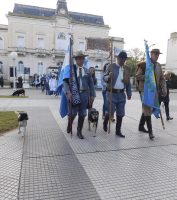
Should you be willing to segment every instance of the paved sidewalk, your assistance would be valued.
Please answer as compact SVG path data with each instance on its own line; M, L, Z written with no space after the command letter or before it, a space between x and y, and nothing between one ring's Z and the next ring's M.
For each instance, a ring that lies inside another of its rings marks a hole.
M29 115L29 121L25 138L23 138L14 131L10 134L6 134L0 138L0 164L3 169L0 173L0 192L0 200L11 199L37 200L41 199L75 199L79 200L94 199L110 200L149 199L177 199L177 127L176 129L177 118L169 122L165 122L166 129L163 131L159 120L153 119L153 125L154 133L156 137L154 141L150 141L147 134L142 134L137 131L138 122L141 112L141 107L137 93L133 93L133 99L127 102L127 114L124 120L122 129L126 136L126 139L118 138L114 135L115 125L112 123L111 134L103 133L102 128L101 110L102 102L101 94L99 91L94 106L100 110L100 117L98 130L95 138L93 132L88 131L87 119L85 120L84 131L85 140L79 140L76 136L76 130L77 118L73 126L73 137L65 133L66 129L67 120L59 118L58 111L59 98L42 95L40 90L27 90L28 99L0 99L0 110L26 110ZM170 106L172 115L177 117L177 94L172 94ZM10 90L4 90L8 94ZM164 112L162 108L163 116Z

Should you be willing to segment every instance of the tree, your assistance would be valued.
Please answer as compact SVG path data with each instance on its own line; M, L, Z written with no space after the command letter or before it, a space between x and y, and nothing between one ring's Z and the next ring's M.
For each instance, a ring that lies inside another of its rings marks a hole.
M126 62L129 67L130 67L131 71L131 78L132 76L134 80L132 81L135 81L135 76L137 65L140 62L145 60L145 53L139 49L137 48L133 48L135 49L130 49L128 52L128 58L127 62Z

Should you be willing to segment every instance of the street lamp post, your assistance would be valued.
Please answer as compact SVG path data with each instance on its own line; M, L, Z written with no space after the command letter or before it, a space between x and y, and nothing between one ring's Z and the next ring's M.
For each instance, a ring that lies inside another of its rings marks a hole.
M11 52L10 56L13 62L13 90L16 90L16 83L15 70L15 63L17 56L17 52Z

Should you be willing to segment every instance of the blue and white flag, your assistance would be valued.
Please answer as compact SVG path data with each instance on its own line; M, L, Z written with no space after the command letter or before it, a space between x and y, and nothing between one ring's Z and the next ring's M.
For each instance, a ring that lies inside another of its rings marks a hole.
M114 48L114 56L118 56L119 54L122 50L121 48L115 47Z
M58 81L58 92L61 96L60 101L60 106L59 111L62 118L64 118L68 113L68 104L66 96L62 89L63 84L63 80L67 78L70 78L70 68L69 64L70 54L70 39L69 36L67 40L68 44L68 48L67 48L63 64L61 70Z
M63 81L65 79L70 79L70 88L72 96L72 106L75 106L81 103L79 91L77 84L76 78L75 75L73 66L72 65L72 69L70 67L69 60L70 62L70 49L71 47L70 42L70 38L68 41L68 47L65 56L61 71L58 83L58 92L61 96L60 105L60 109L59 111L62 118L64 118L67 114L71 114L71 109L69 112L68 107L68 102L65 94L63 90L62 91ZM70 71L71 69L72 71L70 74ZM73 56L71 56L72 57L71 59L73 59ZM69 76L71 75L72 77ZM72 61L71 63L73 63Z
M85 57L84 60L84 67L88 69L89 69L89 62L88 57Z
M160 110L160 108L158 96L156 82L156 80L154 72L154 65L151 61L149 54L149 48L147 43L145 40L145 44L146 60L146 66L145 75L144 90L144 94L142 100L143 104L152 108L152 111L156 118L159 118Z
M60 95L62 91L63 79L68 78L70 78L70 69L69 65L70 49L70 45L68 40L68 48L67 48L63 64L61 70L60 75L59 73L58 85L58 89Z

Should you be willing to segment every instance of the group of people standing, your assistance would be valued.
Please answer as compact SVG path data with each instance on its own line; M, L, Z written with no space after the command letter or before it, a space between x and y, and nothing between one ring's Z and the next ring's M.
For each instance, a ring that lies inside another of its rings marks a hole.
M127 59L127 54L125 51L121 51L116 57L116 63L110 64L108 63L104 65L103 72L103 77L102 82L103 88L102 92L103 96L103 129L106 133L108 130L108 123L113 117L115 112L116 116L116 128L115 133L118 137L125 138L125 135L123 134L121 129L123 117L125 116L125 110L126 100L130 100L132 96L132 92L130 80L130 68L125 64ZM93 74L91 74L91 70L88 70L84 65L84 60L86 56L81 50L77 54L73 56L76 64L73 65L72 72L72 82L69 77L63 78L63 90L67 98L68 104L72 106L72 110L69 106L67 133L72 133L72 124L77 114L78 116L77 135L80 139L84 139L82 132L85 117L86 117L88 105L92 105L96 95L95 91ZM153 63L154 67L154 72L156 79L157 90L159 91L159 104L163 101L166 109L167 120L173 120L169 115L169 97L168 80L166 75L163 75L162 69L160 65L157 61L159 57L160 53L159 49L153 49L150 53L151 62ZM154 137L152 129L152 124L151 120L152 108L147 106L142 103L142 113L139 124L139 131L145 132L149 134L149 138L152 140ZM146 62L143 62L137 65L136 77L138 84L138 91L139 91L141 100L142 100L144 89ZM147 126L147 131L144 126L146 122Z
M45 92L47 96L48 95L53 95L57 96L58 95L57 91L58 81L57 76L53 74L49 75L44 74L44 76L43 74L40 78L39 76L36 78L34 77L33 85L37 88L40 87L43 93L44 92Z

